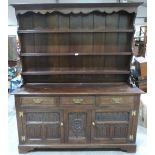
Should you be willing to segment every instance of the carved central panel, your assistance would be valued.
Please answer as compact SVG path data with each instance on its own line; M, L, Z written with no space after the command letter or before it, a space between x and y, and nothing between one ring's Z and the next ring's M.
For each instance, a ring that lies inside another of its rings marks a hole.
M85 132L86 128L86 113L81 112L77 113L79 112L72 112L70 113L69 114L69 137L75 138L76 136L76 138L85 137L86 135L86 130Z
M75 119L72 123L72 129L76 137L78 137L79 136L81 131L83 128L82 120L80 119Z

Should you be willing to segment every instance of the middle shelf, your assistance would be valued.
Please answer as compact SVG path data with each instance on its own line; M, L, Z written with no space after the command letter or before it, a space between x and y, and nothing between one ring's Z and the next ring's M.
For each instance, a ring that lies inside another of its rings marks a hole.
M80 56L91 55L93 56L98 55L102 55L100 56L104 55L102 56L107 55L132 55L132 53L130 52L80 52L72 53L74 52L70 53L72 52L58 53L59 52L47 53L42 52L40 53L25 53L21 52L20 56L25 57L38 56L36 57L43 56L78 56L82 55Z

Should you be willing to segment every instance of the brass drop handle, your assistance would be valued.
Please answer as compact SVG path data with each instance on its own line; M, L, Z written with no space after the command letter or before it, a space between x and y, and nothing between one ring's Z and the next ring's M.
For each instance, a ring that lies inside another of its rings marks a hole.
M34 99L33 98L33 102L37 104L40 104L42 101L42 99L38 98Z
M62 121L60 124L61 127L64 125Z
M112 103L119 103L117 104L121 103L122 98L118 97L114 98L112 98Z
M81 98L74 98L73 101L73 103L78 104L82 103L83 101L83 99Z
M92 125L95 126L95 122L92 122Z

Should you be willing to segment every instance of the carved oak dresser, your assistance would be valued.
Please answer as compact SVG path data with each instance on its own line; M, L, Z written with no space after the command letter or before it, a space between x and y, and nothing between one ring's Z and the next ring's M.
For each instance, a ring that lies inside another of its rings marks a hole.
M129 152L136 152L136 137L137 123L140 95L143 92L139 89L130 85L130 63L132 56L132 43L134 32L134 22L136 15L137 7L142 3L52 3L50 4L11 4L15 9L19 26L18 30L18 34L21 46L20 56L22 64L22 68L23 86L15 91L15 100L19 140L19 153L25 153L36 148L117 148Z

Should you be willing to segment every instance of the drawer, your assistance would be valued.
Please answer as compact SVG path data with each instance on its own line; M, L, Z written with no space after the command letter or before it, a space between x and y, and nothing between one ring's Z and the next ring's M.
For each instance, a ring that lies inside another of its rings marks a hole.
M20 101L22 105L35 104L40 105L44 104L42 105L47 105L45 104L50 105L56 105L58 102L58 98L56 97L21 97Z
M99 105L104 105L108 104L117 105L123 105L121 104L126 105L131 105L129 106L134 105L134 96L97 96L96 99L96 104Z
M60 97L60 104L67 105L84 105L95 104L95 97L91 96L76 96L72 97Z

